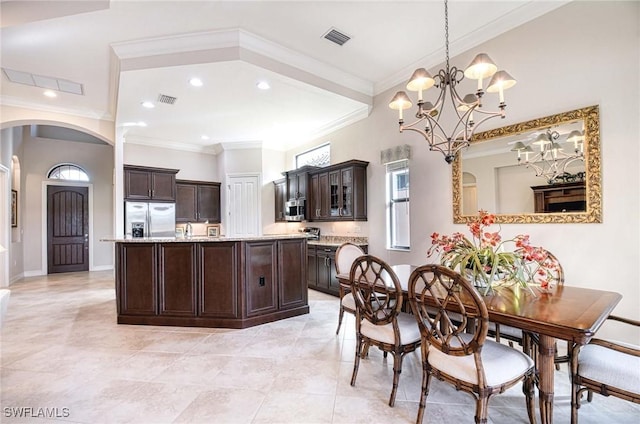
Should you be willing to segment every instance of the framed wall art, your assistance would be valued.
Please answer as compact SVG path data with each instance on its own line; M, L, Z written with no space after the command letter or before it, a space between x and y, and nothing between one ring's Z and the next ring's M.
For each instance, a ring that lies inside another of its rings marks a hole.
M208 226L207 229L207 233L208 237L218 237L219 235L219 227L217 226Z
M11 227L17 227L18 207L17 191L15 190L11 190Z

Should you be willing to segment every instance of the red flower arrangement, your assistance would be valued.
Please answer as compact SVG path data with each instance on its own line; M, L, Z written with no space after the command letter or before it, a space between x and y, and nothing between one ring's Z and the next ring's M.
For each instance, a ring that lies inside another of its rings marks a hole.
M503 240L500 234L501 228L492 232L487 229L495 223L495 215L480 209L477 219L467 224L472 236L471 241L461 233L457 232L450 236L433 232L431 236L432 244L427 253L428 258L437 253L441 253L440 262L452 269L457 269L478 286L485 288L485 293L496 280L517 283L527 288L530 283L539 284L542 289L549 289L552 284L557 281L559 265L544 248L532 246L529 239L529 235L520 234L511 239ZM512 251L505 251L506 243L513 243L516 249Z

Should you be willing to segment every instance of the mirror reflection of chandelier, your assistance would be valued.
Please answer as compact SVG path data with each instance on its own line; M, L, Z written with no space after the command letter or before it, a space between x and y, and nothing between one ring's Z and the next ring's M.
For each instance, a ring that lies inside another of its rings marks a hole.
M399 110L399 131L408 130L419 132L428 143L430 150L436 150L444 154L447 163L452 163L456 155L461 149L469 146L472 137L478 127L488 119L499 116L505 118L504 91L516 84L516 80L503 70L499 70L486 53L478 54L464 71L455 67L450 67L449 62L448 2L445 0L445 32L446 66L433 77L423 68L415 70L406 87L409 91L418 91L417 111L416 115L417 121L408 125L403 125L403 110L413 107L411 101L404 91L397 92L389 104L390 109ZM489 111L482 108L482 98L485 93L483 89L483 80L491 77L486 92L499 94L498 111ZM457 118L449 134L439 122L448 96L450 97L452 108L451 116ZM478 81L476 92L461 97L455 88L465 77ZM434 86L440 90L435 103L423 101L423 91ZM474 112L481 117L478 121L474 121ZM415 127L424 124L424 129Z
M582 131L574 130L569 133L565 141L573 144L573 152L569 153L565 152L559 141L561 135L557 132L547 128L546 132L540 134L536 138L530 145L526 145L522 142L516 142L511 151L517 152L517 156L518 165L524 165L531 168L535 171L537 177L545 178L549 184L552 184L557 177L565 173L568 166L577 160L584 161L584 137ZM531 148L533 144L536 148Z

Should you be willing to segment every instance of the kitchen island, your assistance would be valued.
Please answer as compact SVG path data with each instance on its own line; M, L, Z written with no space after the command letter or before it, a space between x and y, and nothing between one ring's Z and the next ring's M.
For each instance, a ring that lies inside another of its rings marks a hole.
M102 240L115 242L115 266L117 322L123 324L242 328L309 313L306 278L307 272L307 239L305 235L291 234L242 238L230 238L222 237L107 239Z

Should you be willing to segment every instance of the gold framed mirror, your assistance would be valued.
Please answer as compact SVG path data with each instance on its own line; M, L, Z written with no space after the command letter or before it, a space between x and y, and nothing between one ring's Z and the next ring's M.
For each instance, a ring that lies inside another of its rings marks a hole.
M497 223L602 223L601 155L599 107L596 105L482 132L475 135L469 148L457 156L452 165L453 209L454 223L468 223L474 219L478 210L483 209L496 214ZM572 163L570 168L566 168L567 164L551 177L538 170L534 162L518 161L520 145L540 143L531 140L540 139L540 134L554 132L562 142L570 142L571 136L566 134L574 130L582 133L582 145L575 144L575 153L581 157L566 162ZM531 175L518 176L527 172Z

